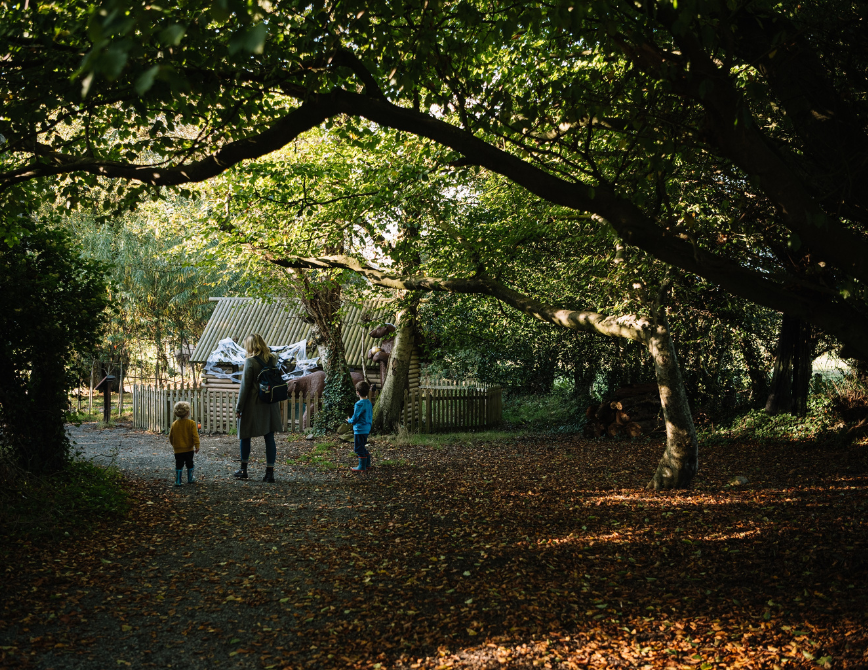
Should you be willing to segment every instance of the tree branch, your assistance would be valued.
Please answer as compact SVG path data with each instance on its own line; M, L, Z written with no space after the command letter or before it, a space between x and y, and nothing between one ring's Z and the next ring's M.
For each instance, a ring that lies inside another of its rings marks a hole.
M266 252L262 255L269 262L282 267L294 269L347 269L355 272L377 286L398 290L420 291L439 291L490 296L538 320L574 330L646 343L646 330L655 328L647 317L633 315L617 316L606 316L598 313L565 309L549 305L512 289L498 281L488 278L450 278L396 274L387 272L350 256L340 255L317 257L282 257Z

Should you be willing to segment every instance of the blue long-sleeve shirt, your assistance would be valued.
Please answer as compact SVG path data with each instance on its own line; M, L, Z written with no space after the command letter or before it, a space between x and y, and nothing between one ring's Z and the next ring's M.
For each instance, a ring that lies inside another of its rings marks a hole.
M355 403L353 416L347 422L353 426L354 434L369 434L372 426L372 419L373 411L372 404L369 399L365 398L359 400Z

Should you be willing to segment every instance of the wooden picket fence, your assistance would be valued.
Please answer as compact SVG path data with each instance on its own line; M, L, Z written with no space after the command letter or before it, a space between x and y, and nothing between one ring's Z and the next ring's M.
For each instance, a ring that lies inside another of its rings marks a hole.
M405 391L404 404L402 412L402 424L410 433L428 433L458 430L468 430L493 427L502 422L502 388L496 386L484 388L456 386L449 388L421 388Z
M462 386L449 388L420 388L405 392L402 423L410 432L424 433L493 427L502 421L502 395L500 386L483 389ZM191 404L191 419L197 422L204 433L229 433L236 428L235 408L238 396L238 391L201 388L187 389L170 389L141 385L133 385L133 421L136 428L167 434L174 418L173 409L176 402L185 401ZM307 428L300 423L306 407L312 408L308 421L312 421L319 407L319 397L295 394L280 405L282 432L290 432ZM370 400L375 403L378 392L374 391Z
M133 388L133 421L135 427L151 431L167 433L174 419L173 414L174 403L185 401L191 404L191 418L201 426L201 430L206 433L229 433L236 428L235 409L239 391L208 389L203 387L191 389L169 389L135 384ZM302 429L301 422L306 407L311 407L311 412L308 419L311 423L319 408L319 396L295 394L286 401L280 403L282 431L289 432Z

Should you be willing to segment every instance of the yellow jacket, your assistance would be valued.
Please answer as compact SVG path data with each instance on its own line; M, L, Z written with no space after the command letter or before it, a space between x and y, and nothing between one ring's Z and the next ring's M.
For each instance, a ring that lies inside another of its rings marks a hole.
M169 440L174 449L174 453L184 453L194 450L198 451L200 446L200 441L197 428L197 423L192 420L184 418L185 419L176 419L172 424L170 429Z

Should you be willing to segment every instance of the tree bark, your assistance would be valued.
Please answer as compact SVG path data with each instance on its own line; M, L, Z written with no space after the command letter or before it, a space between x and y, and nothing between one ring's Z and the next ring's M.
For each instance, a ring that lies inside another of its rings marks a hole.
M410 360L415 339L415 326L417 301L411 306L401 311L397 316L397 330L395 342L389 361L389 371L373 412L372 432L383 433L395 431L401 415L405 391L408 386Z
M802 417L806 416L811 377L814 345L813 329L807 322L791 315L783 314L776 350L771 389L765 408L766 412L773 416L783 412Z
M769 392L769 385L767 375L764 368L761 355L754 341L747 337L742 337L740 341L742 353L747 369L747 373L751 383L751 403L756 405L761 401L768 398Z
M792 401L793 358L799 331L799 318L784 314L782 318L776 349L770 393L766 402L765 411L772 416L782 413L791 412Z
M301 270L295 270L298 283L296 292L312 322L320 343L321 356L326 377L321 406L314 418L313 427L319 433L336 430L351 412L356 396L346 359L346 355L342 335L342 325L339 312L341 304L341 288L338 283L330 280L322 281L320 277L313 283L309 275Z
M797 335L793 355L792 403L791 412L794 416L803 417L807 416L807 406L810 387L814 346L813 331L812 326L799 318Z
M688 487L698 471L698 442L675 350L665 318L661 316L657 327L649 332L647 343L648 349L654 361L656 375L665 422L667 437L666 447L655 474L647 486L656 490Z

